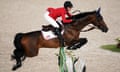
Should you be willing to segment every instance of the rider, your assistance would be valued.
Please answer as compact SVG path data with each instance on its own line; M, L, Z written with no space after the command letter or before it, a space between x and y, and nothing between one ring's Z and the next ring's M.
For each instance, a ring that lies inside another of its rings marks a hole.
M71 1L65 1L64 3L64 7L54 8L48 8L46 13L44 15L45 19L54 27L54 32L58 37L59 39L61 35L58 23L56 21L57 18L60 17L62 18L63 23L67 24L73 21L72 19L66 19L66 14L68 17L72 17L72 16L69 12L69 10L70 12L73 7L73 3L72 5Z
M70 17L72 16L69 12L69 10L70 12L73 7L73 3L72 5L71 1L65 1L64 3L64 7L56 8L48 8L46 13L44 15L45 19L55 28L55 32L56 34L58 30L59 32L59 26L56 21L57 18L60 17L62 18L63 23L68 23L72 22L72 19L68 19L70 20L66 19L66 15Z

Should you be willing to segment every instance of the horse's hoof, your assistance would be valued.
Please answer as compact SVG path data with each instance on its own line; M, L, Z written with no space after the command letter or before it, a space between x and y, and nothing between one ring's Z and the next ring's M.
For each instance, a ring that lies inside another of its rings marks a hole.
M13 66L12 71L14 71L18 68L14 67Z
M14 71L18 69L18 68L22 66L21 64L17 64L19 65L15 65L12 69L12 71Z

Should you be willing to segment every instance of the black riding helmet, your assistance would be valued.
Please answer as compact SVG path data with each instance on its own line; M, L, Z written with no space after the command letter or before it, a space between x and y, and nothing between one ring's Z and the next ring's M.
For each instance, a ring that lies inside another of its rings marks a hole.
M70 7L71 9L73 7L73 3L72 5L71 1L65 1L64 4L64 8Z

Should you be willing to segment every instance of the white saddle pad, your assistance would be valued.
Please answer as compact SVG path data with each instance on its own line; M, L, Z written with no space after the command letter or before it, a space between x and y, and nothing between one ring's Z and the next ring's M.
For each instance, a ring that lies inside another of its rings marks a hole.
M52 38L57 38L57 36L51 31L41 31L43 36L45 40L54 39ZM63 34L64 30L60 33Z

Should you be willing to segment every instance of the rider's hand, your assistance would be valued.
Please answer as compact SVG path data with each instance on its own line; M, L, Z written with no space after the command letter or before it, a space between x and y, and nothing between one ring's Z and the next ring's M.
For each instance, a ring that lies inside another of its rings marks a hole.
M76 19L74 18L73 17L72 22L76 22Z

